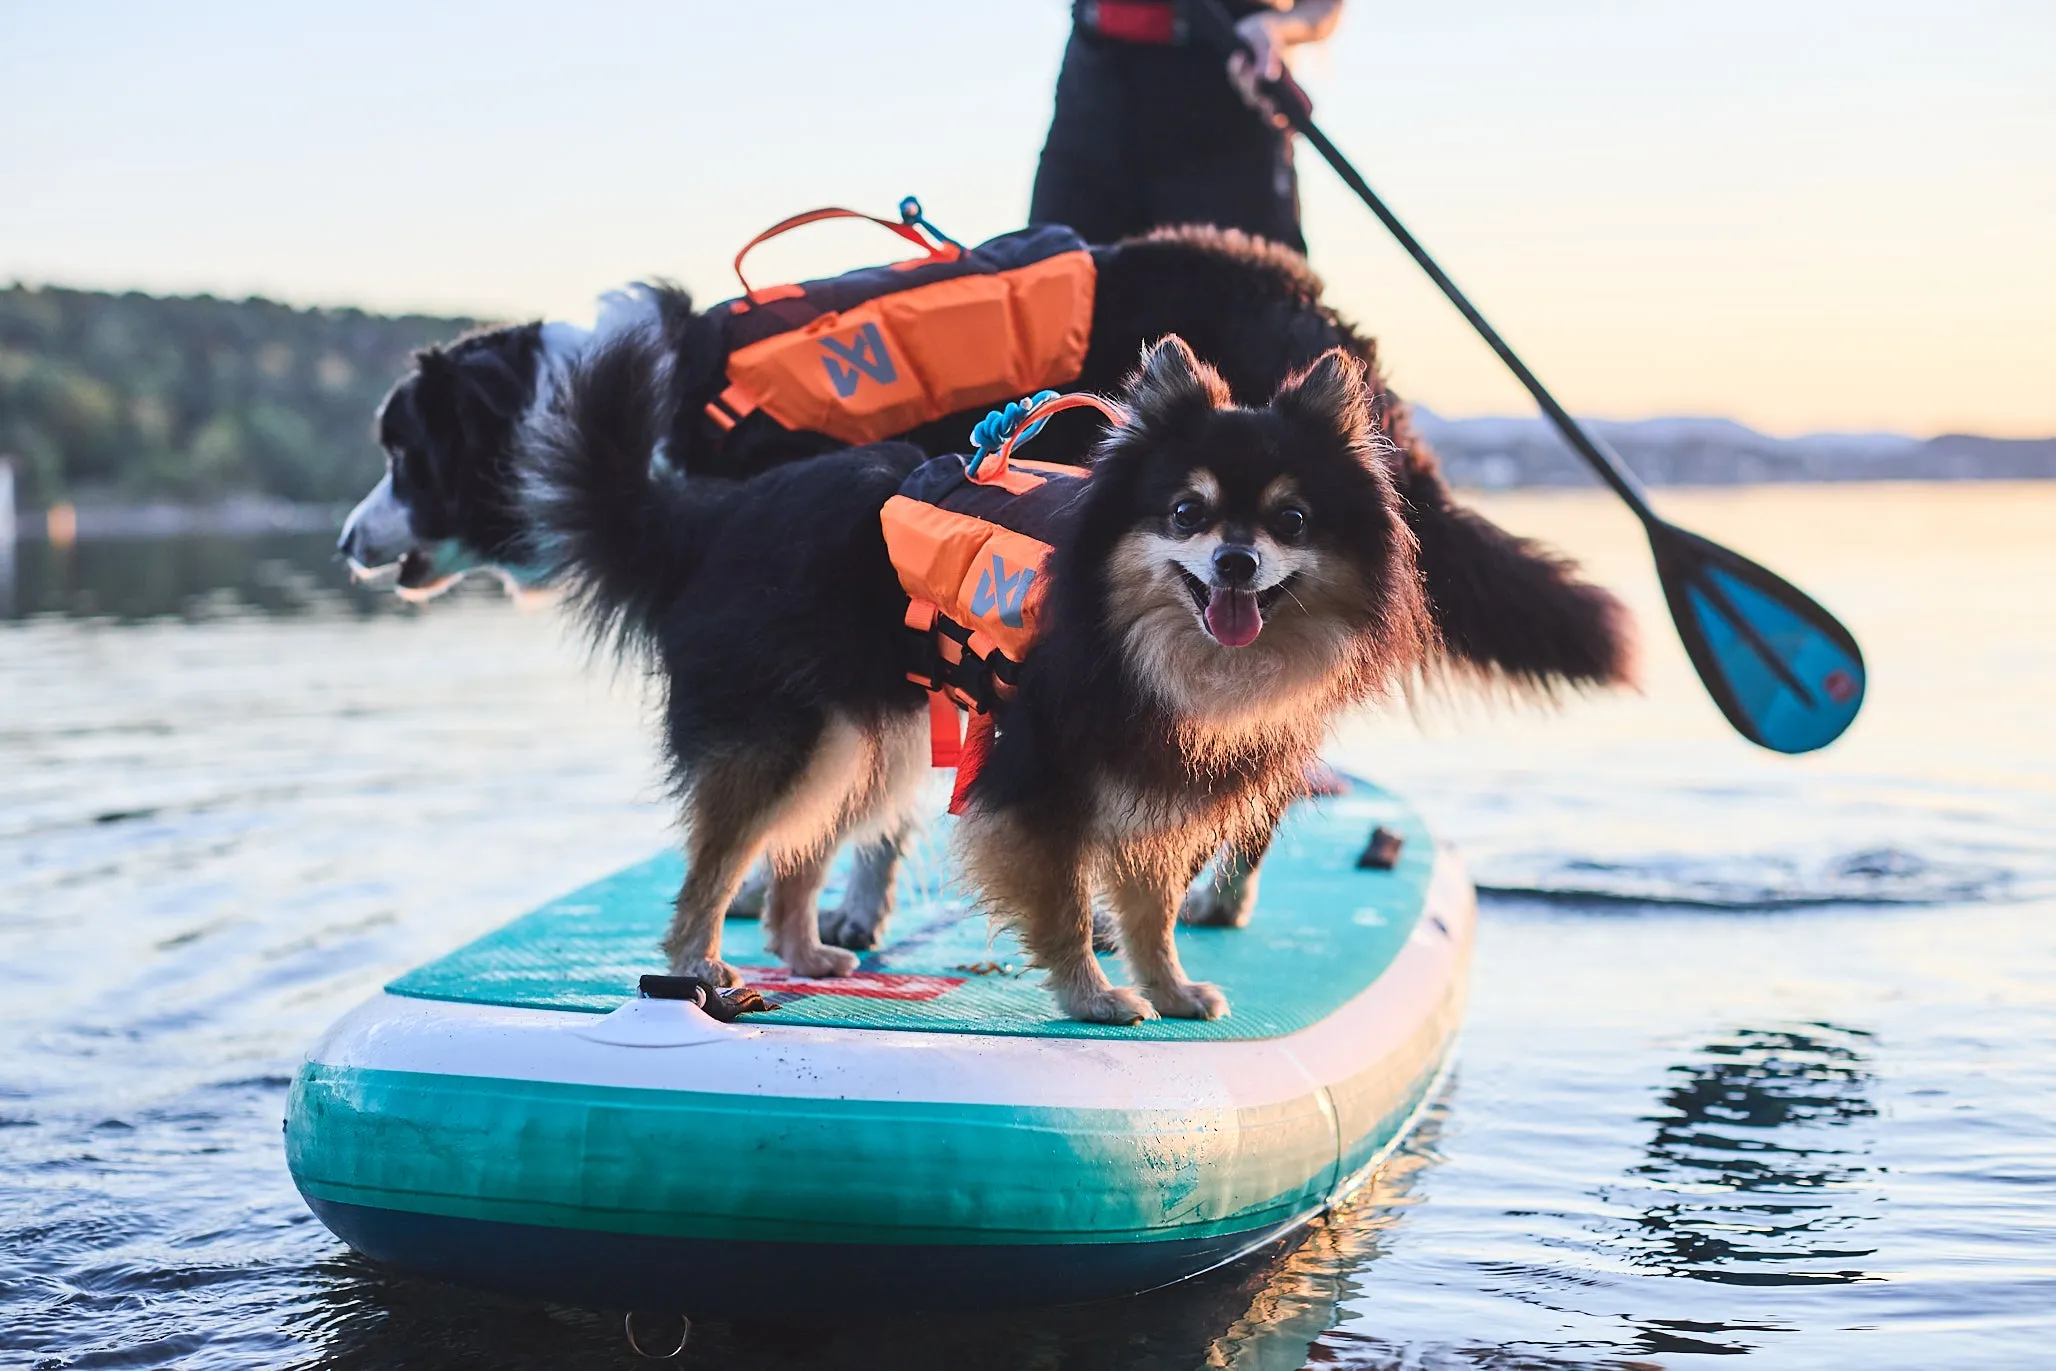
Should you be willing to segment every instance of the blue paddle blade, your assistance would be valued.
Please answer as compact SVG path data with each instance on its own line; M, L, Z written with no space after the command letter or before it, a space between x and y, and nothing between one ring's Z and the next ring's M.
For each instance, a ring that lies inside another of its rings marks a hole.
M1708 540L1666 524L1652 523L1649 530L1658 570L1675 623L1692 662L1719 708L1737 730L1758 745L1783 753L1804 753L1829 745L1850 726L1862 705L1867 679L1861 653L1852 635L1824 608L1772 572Z

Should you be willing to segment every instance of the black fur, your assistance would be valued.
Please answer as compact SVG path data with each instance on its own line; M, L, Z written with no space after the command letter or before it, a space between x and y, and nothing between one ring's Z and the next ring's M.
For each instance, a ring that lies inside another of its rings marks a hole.
M389 459L394 494L406 504L415 536L421 544L459 541L481 561L512 566L527 522L514 500L516 480L512 465L518 431L535 396L543 325L532 323L470 334L446 346L416 353L414 370L393 387L379 413L376 438Z
M657 333L644 329L597 350L560 380L560 400L532 421L525 439L529 459L522 483L523 529L512 555L564 590L598 640L634 654L651 652L658 618L700 564L735 492L728 483L691 480L654 458L675 407L670 356Z
M1578 579L1576 564L1532 540L1517 538L1454 500L1438 473L1415 448L1405 454L1398 475L1418 544L1417 560L1444 651L1442 666L1544 697L1567 685L1616 684L1633 679L1635 636L1627 610L1610 592Z
M667 744L680 779L714 747L764 746L767 766L803 756L832 708L869 720L922 707L922 691L906 679L905 638L896 631L906 603L886 554L877 511L926 455L907 443L886 443L778 465L742 483L688 481L649 459L662 417L666 358L648 339L632 335L602 347L571 371L560 419L536 431L530 446L528 555L559 585L596 636L646 657L666 685Z

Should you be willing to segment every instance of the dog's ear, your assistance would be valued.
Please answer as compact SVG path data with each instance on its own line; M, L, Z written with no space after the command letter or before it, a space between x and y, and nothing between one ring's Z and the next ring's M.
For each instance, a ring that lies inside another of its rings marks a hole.
M460 419L464 372L462 361L443 346L429 346L414 353L415 374L411 387L413 404L422 427L429 436L433 446L448 446L461 441Z
M1339 347L1328 350L1303 371L1287 379L1272 402L1273 411L1336 436L1354 448L1367 445L1373 428L1372 402L1362 363Z
M1146 348L1139 368L1127 384L1127 400L1144 427L1162 427L1191 412L1224 407L1232 402L1228 388L1218 373L1199 359L1180 336L1169 335Z

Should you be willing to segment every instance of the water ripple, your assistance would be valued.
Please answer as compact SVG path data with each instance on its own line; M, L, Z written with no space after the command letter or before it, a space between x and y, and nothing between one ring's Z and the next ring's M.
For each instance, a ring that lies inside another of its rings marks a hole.
M1583 906L1663 906L1738 911L1773 911L1837 905L1912 906L1994 902L2017 898L2015 872L2004 866L1926 856L1900 847L1881 847L1810 860L1771 854L1655 855L1631 861L1609 861L1560 853L1497 856L1478 886L1483 894Z
M1482 923L1463 1056L1449 1092L1375 1182L1300 1238L1176 1289L1114 1304L995 1318L710 1324L695 1330L688 1366L1013 1371L1673 1367L1710 1355L1816 1367L2038 1366L2056 1332L2056 828L2053 488L1981 496L2017 539L1961 539L1948 570L1985 588L1977 613L1919 611L1950 581L1913 557L1957 494L1831 491L1839 528L1880 540L1789 568L1853 618L1878 686L1863 722L1822 758L1771 759L1731 740L1678 657L1640 699L1576 705L1530 730L1390 731L1342 759L1414 796L1497 896ZM319 538L294 576L246 565L219 595L153 553L115 575L101 546L63 565L26 552L16 620L0 631L0 1366L543 1370L625 1363L616 1319L399 1278L353 1256L313 1220L285 1175L279 1129L283 1093L304 1044L386 978L668 840L668 821L637 699L586 672L553 623L473 594L420 611L317 586L331 573ZM1623 542L1616 585L1646 574L1646 549ZM1605 546L1599 514L1568 545ZM52 606L146 622L51 617Z

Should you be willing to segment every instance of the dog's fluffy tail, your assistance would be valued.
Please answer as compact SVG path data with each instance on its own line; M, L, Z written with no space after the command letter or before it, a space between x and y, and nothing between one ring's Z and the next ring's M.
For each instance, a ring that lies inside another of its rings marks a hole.
M1429 675L1455 685L1468 680L1544 699L1569 690L1635 684L1639 667L1633 614L1609 591L1580 579L1577 564L1537 542L1512 535L1458 501L1443 478L1434 454L1413 430L1407 406L1383 382L1375 343L1321 305L1318 313L1338 344L1357 356L1376 383L1376 428L1391 445L1392 477L1404 504L1404 517L1417 542L1417 564L1440 640L1439 660Z
M632 653L653 648L657 618L692 576L720 516L724 483L682 477L663 458L661 446L674 418L670 353L659 327L632 327L599 344L569 367L547 412L531 424L524 452L524 499L529 527L527 557L548 581L562 588L571 607L582 616L597 643Z
M1400 449L1395 475L1418 546L1417 561L1449 670L1545 697L1561 689L1632 684L1638 672L1633 616L1611 592L1579 579L1576 564L1534 541L1512 535L1456 501L1429 451L1409 433L1401 416L1395 436Z

